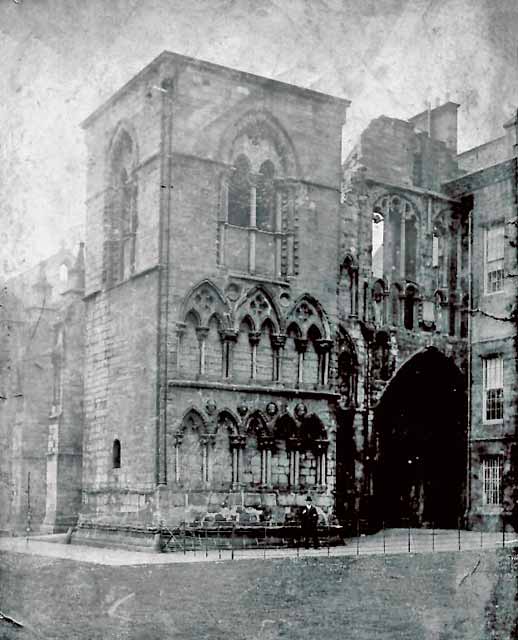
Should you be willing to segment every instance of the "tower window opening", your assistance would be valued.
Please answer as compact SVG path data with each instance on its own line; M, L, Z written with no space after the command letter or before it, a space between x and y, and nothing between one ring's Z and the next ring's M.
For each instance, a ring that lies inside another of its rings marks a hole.
M119 439L115 439L113 442L112 451L112 469L119 469L121 466L121 445Z

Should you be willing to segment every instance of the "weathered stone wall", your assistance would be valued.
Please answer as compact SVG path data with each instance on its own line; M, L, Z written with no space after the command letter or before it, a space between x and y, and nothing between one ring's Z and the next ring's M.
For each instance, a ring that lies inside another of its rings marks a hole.
M211 486L191 490L202 455L191 456L190 477L175 484L175 431L190 408L202 413L208 398L235 413L239 401L233 385L239 381L245 398L251 388L250 413L255 402L266 405L272 397L279 407L292 405L296 387L322 390L312 395L320 400L306 410L319 416L325 429L328 450L328 485L319 488L326 509L332 504L334 445L331 406L335 396L326 394L332 381L319 379L329 367L329 357L319 355L321 340L333 342L337 317L335 287L338 258L337 238L340 183L340 137L346 102L220 68L166 55L86 122L89 163L88 191L87 332L85 393L86 421L83 473L83 520L139 522L161 519L174 522L185 517L185 482L189 488L187 502L210 503L215 486L219 491L216 503L224 497L232 470L230 439L221 437L210 445L209 460L213 457ZM249 243L249 229L228 229L223 191L235 158L233 147L238 133L253 158L254 136L282 161L283 225L277 232L256 232L255 268L250 268L247 250L240 269L230 241ZM106 286L106 224L109 200L110 143L123 127L132 138L139 157L132 174L137 186L137 218L135 275L111 288ZM251 439L243 454L249 463L239 490L254 494L246 503L276 503L273 485L287 487L286 453L279 442L271 446L270 487L264 491L257 486L258 434L247 433L244 423L238 435ZM156 359L165 348L168 357L160 370L160 389L171 379L182 379L184 386L170 385L164 423L167 431L167 488L161 487L156 499L151 494L157 479L156 393ZM313 324L319 331L310 337L301 380L294 336L286 337L288 320L293 321L303 295L306 317L298 319L301 340ZM301 451L297 493L291 500L294 505L317 473L315 456ZM115 438L121 441L121 469L111 469L111 445ZM157 265L159 259L169 272L138 274ZM215 317L204 313L204 305L214 305ZM246 310L251 325L239 330ZM252 361L251 333L257 343ZM158 245L169 240L160 257ZM226 387L217 388L223 376ZM279 376L273 372L278 359ZM159 325L161 342L156 341Z

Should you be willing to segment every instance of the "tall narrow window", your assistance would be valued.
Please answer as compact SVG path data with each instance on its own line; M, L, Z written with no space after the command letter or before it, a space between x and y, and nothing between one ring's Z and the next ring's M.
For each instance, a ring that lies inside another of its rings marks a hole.
M488 228L486 231L485 256L485 292L488 294L502 291L504 288L504 225L498 225Z
M385 292L384 285L383 281L378 281L374 283L372 294L373 320L377 326L384 324L385 318L384 308L385 306Z
M106 250L104 264L106 283L110 286L128 278L135 271L136 251L136 239L138 223L137 208L137 184L135 170L137 162L137 154L136 145L127 131L121 130L117 136L111 154L111 182L110 187L107 191L110 199L108 203L107 211L109 218L107 227L109 231L106 238L105 246Z
M372 270L375 277L387 276L393 281L400 278L415 281L417 273L418 225L418 214L413 204L403 196L394 194L381 197L373 209L372 232Z
M251 195L249 175L250 169L250 164L245 155L239 155L235 162L233 173L229 182L228 195L228 222L233 225L240 226L248 226L250 222Z
M121 445L119 440L115 439L113 442L112 451L112 467L115 469L119 469L121 466Z
M267 160L261 165L257 182L256 219L256 224L259 229L270 231L274 231L275 211L275 188L274 181L275 167L271 161Z
M457 313L456 315L457 308L456 310L457 305L456 304L455 298L452 294L449 301L449 317L448 315L449 323L449 335L453 337L456 335Z
M404 247L404 275L407 279L415 281L417 276L416 267L417 245L417 227L415 217L408 202L405 206Z
M401 293L400 289L397 284L392 284L390 290L390 321L393 326L399 326L401 321L400 318L400 301Z
M436 284L437 288L443 288L448 286L448 279L447 275L448 267L448 260L446 242L446 234L444 228L438 225L434 230L433 236L432 255L432 264L436 273Z
M483 359L483 383L484 415L485 421L503 420L504 400L503 363L503 357L500 355L494 355Z
M68 268L67 266L64 262L59 268L59 279L62 284L66 284L68 281Z
M414 330L415 316L415 303L416 291L414 287L408 286L406 292L404 306L404 325L406 329L410 330Z
M384 245L384 217L379 211L373 211L372 222L372 254L371 258L372 262L372 275L374 279L383 279Z
M483 495L483 504L488 505L500 505L502 502L502 483L503 457L496 455L486 456L482 459L482 473Z

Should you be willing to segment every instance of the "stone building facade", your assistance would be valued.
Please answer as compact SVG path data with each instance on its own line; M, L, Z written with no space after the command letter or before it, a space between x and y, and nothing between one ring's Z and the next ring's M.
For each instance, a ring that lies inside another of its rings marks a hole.
M502 138L462 154L457 154L457 107L451 101L405 121L383 116L371 122L341 167L341 141L348 101L164 51L83 123L88 153L85 267L78 257L74 283L41 341L55 380L67 381L65 390L48 381L44 436L34 445L42 478L39 521L46 531L67 527L78 516L78 537L140 541L160 526L223 519L246 523L261 518L279 524L294 516L309 492L324 519L373 530L381 526L496 527L513 518L517 411L516 338L516 174L515 123L509 123Z
M370 123L344 164L342 254L346 256L340 284L346 291L355 277L360 285L351 297L359 299L359 306L351 305L347 295L339 295L341 320L357 345L363 344L359 381L364 390L363 401L356 409L363 414L365 426L356 461L354 494L360 503L355 510L373 526L410 524L452 527L464 521L468 480L466 476L467 453L466 430L467 287L465 276L468 264L466 215L461 202L442 189L443 183L459 174L456 150L457 105L448 103L405 122L383 116ZM440 473L439 460L450 469L448 474ZM356 265L356 275L349 265Z
M347 351L350 340L339 324L335 278L340 263L338 233L340 217L341 135L348 101L164 52L84 123L89 157L87 214L85 429L83 457L83 502L80 520L83 529L123 525L134 528L163 521L171 526L221 508L267 509L273 519L283 521L292 508L301 504L310 489L322 511L332 513L336 457L337 344Z
M384 117L371 122L345 164L344 198L345 213L357 234L343 238L346 245L359 248L360 277L366 292L362 311L372 349L382 340L387 344L385 369L377 370L375 352L370 352L374 367L364 362L364 383L372 390L364 407L373 429L363 448L366 490L357 487L371 522L375 520L370 511L390 522L399 514L399 520L426 524L496 528L516 523L516 456L517 415L516 216L516 122L509 122L503 137L459 155L456 148L457 104L447 103L404 122ZM372 498L374 509L366 507ZM347 327L357 341L360 337Z
M84 314L82 298L84 291L84 257L82 246L76 257L64 249L26 272L3 282L0 307L1 347L0 372L0 506L0 532L14 533L62 530L76 523L81 501L81 459L83 424L82 399Z
M469 366L470 373L469 474L471 479L468 503L471 525L498 528L509 523L516 525L518 495L517 494L516 442L518 423L517 399L518 395L518 324L517 285L518 279L517 210L516 117L504 125L504 134L495 140L459 155L459 167L465 175L446 184L445 188L452 196L463 199L469 212L471 264L469 285L472 311L469 332L470 355Z

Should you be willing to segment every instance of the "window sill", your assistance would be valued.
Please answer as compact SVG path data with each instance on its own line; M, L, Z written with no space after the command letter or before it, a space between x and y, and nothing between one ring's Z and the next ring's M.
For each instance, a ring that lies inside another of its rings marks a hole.
M231 229L237 229L245 231L253 231L263 233L273 236L287 235L283 231L274 231L256 226L251 226L249 225L245 226L228 223L225 223L225 226Z

